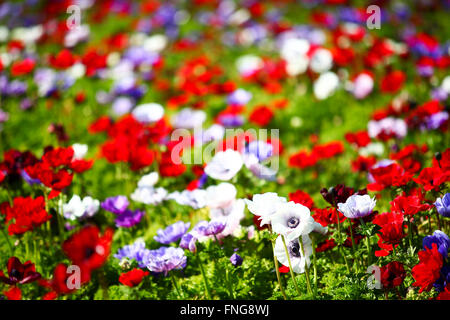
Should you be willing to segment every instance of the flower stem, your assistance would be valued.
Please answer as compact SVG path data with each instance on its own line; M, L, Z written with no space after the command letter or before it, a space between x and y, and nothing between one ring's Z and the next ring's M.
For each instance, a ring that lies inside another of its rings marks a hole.
M176 279L172 271L170 274L170 275L172 282L176 290L178 295L181 300L183 299L183 297L178 286Z
M312 238L313 256L313 260L314 278L314 294L317 295L317 264L316 251L314 238Z
M229 291L230 298L234 300L235 299L233 290L232 285L232 284L229 279L229 273L227 268L226 267L225 272L226 280Z
M9 236L8 235L3 228L1 228L2 232L3 235L8 245L10 251L10 255L11 257L14 256L14 249L9 240Z
M286 253L290 270L291 277L294 285L299 296L301 296L301 292L298 287L293 271L291 262L290 257L286 244L285 239L283 235L281 235L283 244L285 249L285 253Z
M352 244L352 248L354 259L355 259L354 262L356 265L357 272L359 272L359 260L356 256L356 251L355 253L356 247L356 246L354 238L352 224L351 220L349 220L350 224L350 228L349 226L351 238Z
M210 291L207 280L206 275L204 270L203 265L200 258L198 254L196 255L198 264L201 271L202 276L204 283L206 295L209 300L213 300L212 299Z
M281 292L285 300L287 300L287 297L281 282L281 279L279 269L278 261L275 254L275 247L274 240L271 240L273 252L273 256L275 267L277 278L280 289Z
M310 284L309 269L306 260L306 259L303 242L302 236L300 236L299 240L300 244L301 252L305 260L305 274L306 278L307 286L308 293L312 295L311 282Z
M342 257L343 257L346 265L347 270L350 274L350 268L344 252L343 251L341 241L342 243L341 227L339 214L339 210L338 212L336 208L337 217L338 227L339 242L338 247L338 248Z

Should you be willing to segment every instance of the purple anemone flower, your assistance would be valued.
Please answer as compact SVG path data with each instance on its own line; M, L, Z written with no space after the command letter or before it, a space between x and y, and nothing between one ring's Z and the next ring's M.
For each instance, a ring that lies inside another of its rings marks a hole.
M121 214L125 212L128 207L129 203L129 202L126 196L120 195L118 196L106 198L104 202L101 203L101 207L105 210L111 212L115 214Z
M136 210L131 210L127 209L124 213L118 215L115 221L117 227L122 227L129 228L134 226L139 223L145 214L145 212L144 211Z
M193 253L196 253L197 250L196 245L197 238L194 237L191 233L187 233L182 236L179 246L184 249L188 250Z
M243 262L243 258L236 253L234 253L230 258L230 262L236 267L241 266Z
M160 243L165 244L170 244L170 243L178 241L186 232L189 228L190 227L190 223L185 223L181 221L179 221L163 229L159 229L157 232L157 236L154 237L154 240Z
M432 244L434 243L437 245L439 253L443 256L445 260L448 256L448 251L450 247L450 238L443 232L439 230L437 230L432 234L434 235L426 236L423 240L423 245L424 249L427 248L432 249Z
M225 229L226 225L227 224L223 221L219 220L214 220L210 222L209 223L205 231L205 235L209 236L214 235L216 235L220 233Z
M125 246L118 250L117 254L113 256L120 261L126 258L131 260L135 259L139 266L142 268L146 267L148 259L152 251L145 247L145 242L141 240L136 240L133 244Z
M168 272L175 269L179 270L185 268L187 262L187 258L184 253L184 250L180 248L170 247L162 247L156 250L152 250L148 258L147 267L150 271L157 273L163 273L167 276Z
M440 215L446 217L450 217L450 193L446 193L442 198L437 198L434 204L437 210Z

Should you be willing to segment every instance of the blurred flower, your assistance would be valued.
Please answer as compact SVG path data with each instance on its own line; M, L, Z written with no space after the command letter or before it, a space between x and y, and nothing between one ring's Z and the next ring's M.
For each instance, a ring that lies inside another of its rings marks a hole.
M213 178L218 180L227 181L233 178L240 170L243 164L243 160L240 153L231 149L227 149L226 151L217 152L214 156L212 160L207 164L204 170L207 175Z
M154 240L160 243L165 244L170 244L171 242L175 242L179 240L186 232L189 228L190 227L190 223L185 223L181 221L179 221L169 226L165 229L159 229L157 232L157 236L154 237Z
M193 253L196 253L197 249L196 247L196 243L197 239L190 233L187 233L183 235L180 241L179 246L184 249L188 250Z
M242 265L243 261L242 257L236 253L232 253L234 254L230 257L230 261L233 265L233 266L237 267Z
M141 268L145 267L147 259L150 253L150 249L146 249L145 243L142 239L137 239L133 244L125 246L118 250L117 254L113 256L120 261L127 258L131 260L135 260Z
M8 276L6 277L0 269L0 281L4 283L9 285L24 284L32 282L37 280L41 278L41 273L36 272L35 265L30 261L26 261L23 265L17 257L9 257L7 264Z
M63 204L63 214L66 219L74 220L92 217L98 210L100 206L99 200L94 199L90 196L84 197L81 201L81 198L77 195L73 195L71 199L67 204Z
M121 227L128 228L132 227L138 224L142 219L145 214L145 211L137 210L133 210L127 209L122 213L121 213L116 217L115 222L117 227Z
M145 103L147 104L142 104L137 106L132 112L132 114L139 122L147 124L150 123L154 123L160 120L164 115L164 109L160 104L154 103Z
M112 229L107 229L103 235L101 235L99 229L95 226L87 226L74 234L67 240L63 243L62 248L65 254L71 259L72 263L81 267L85 267L86 269L91 271L100 268L106 261L109 255L112 241L113 233Z
M104 202L101 203L101 207L105 210L106 210L115 214L122 214L128 208L129 202L126 196L119 195L120 196L111 197L107 198Z

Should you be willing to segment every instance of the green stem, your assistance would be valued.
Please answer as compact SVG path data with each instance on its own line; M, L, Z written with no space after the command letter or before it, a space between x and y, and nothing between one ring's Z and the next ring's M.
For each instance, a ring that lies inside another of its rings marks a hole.
M286 253L290 270L290 274L294 285L296 290L299 295L300 297L301 295L301 291L300 291L296 281L295 276L293 272L292 266L289 253L286 244L285 239L283 235L281 235L283 244L285 249L285 253Z
M311 282L310 284L309 269L306 261L306 257L304 249L303 240L301 235L299 239L300 244L301 252L305 260L305 274L306 278L307 286L308 293L312 295Z
M350 224L350 228L349 226L351 238L352 244L352 250L354 258L355 259L354 262L356 265L357 272L359 272L359 260L356 256L356 251L355 253L356 247L356 246L354 238L352 224L351 220L349 220Z
M9 236L8 235L3 228L1 228L2 232L3 235L8 245L10 251L10 255L11 257L14 256L14 249L9 240Z
M203 266L203 265L200 258L198 254L196 255L198 264L201 271L202 276L205 288L207 298L210 300L212 300L212 298L208 284L205 272Z
M342 257L343 257L346 265L347 270L350 274L350 268L347 260L345 254L345 252L343 252L342 243L341 245L342 239L341 230L341 226L339 214L339 210L338 212L336 208L337 214L338 229L339 241L338 248Z
M273 256L276 272L278 282L280 289L280 290L285 300L287 300L287 297L281 282L281 279L279 269L278 261L275 254L275 245L274 240L271 240L273 252Z
M170 274L170 275L172 282L176 290L178 295L181 300L183 299L183 297L178 286L177 282L173 273L172 271Z
M317 295L317 264L316 251L314 238L312 238L313 257L314 281L314 294Z
M227 267L225 271L227 285L229 290L229 294L231 298L232 299L234 300L235 299L233 290L232 285L232 284L229 279L229 273Z

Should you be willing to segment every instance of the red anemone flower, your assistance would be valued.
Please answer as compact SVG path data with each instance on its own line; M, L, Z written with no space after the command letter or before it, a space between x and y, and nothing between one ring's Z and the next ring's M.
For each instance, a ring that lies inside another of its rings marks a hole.
M10 257L7 263L8 277L4 275L3 271L0 271L0 281L9 285L26 284L37 280L41 278L41 273L36 272L35 265L30 261L26 261L23 265L17 257Z
M419 293L426 291L430 291L434 283L440 276L440 271L443 265L443 257L439 252L436 244L434 242L432 245L432 249L427 248L427 247L423 250L418 252L420 262L412 268L412 274L415 281L412 286L420 287Z
M119 278L119 282L126 286L130 287L134 287L140 284L144 277L150 274L148 273L150 272L144 271L141 269L136 268L128 272L121 274Z
M95 226L87 226L82 229L73 235L67 240L63 244L62 248L66 255L72 260L73 264L83 267L89 270L94 270L101 267L106 261L109 256L113 233L112 229L107 229L102 237L100 234L99 229Z

